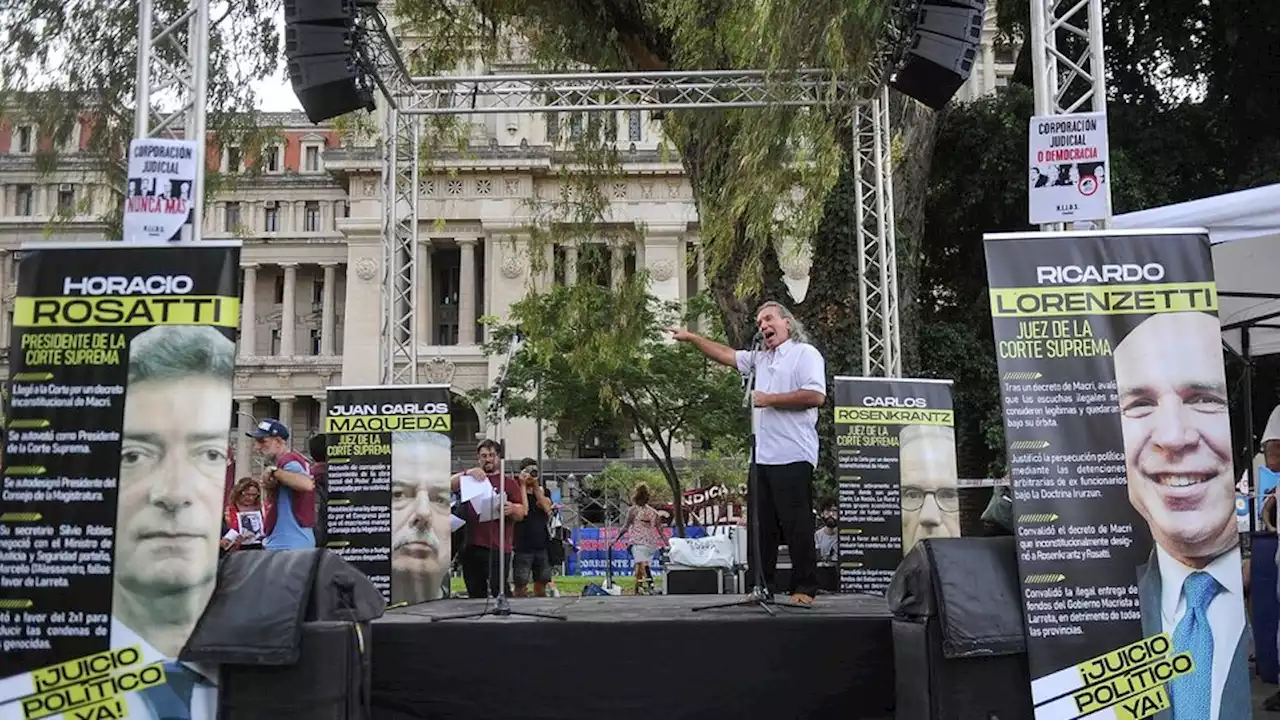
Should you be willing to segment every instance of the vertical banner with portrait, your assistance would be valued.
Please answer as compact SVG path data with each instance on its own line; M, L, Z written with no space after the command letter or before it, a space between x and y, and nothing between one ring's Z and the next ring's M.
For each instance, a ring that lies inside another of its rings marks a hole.
M327 435L328 485L327 546L367 575L392 606L414 604L443 598L451 561L451 534L457 521L451 513L451 396L447 385L408 386L329 387L324 431Z
M959 496L951 380L835 377L835 415L838 467L838 559L840 592L883 593L905 553L924 537L960 537Z
M1212 260L1207 234L1193 230L1095 232L988 235L986 251L1015 514L1033 696L1037 720L1168 717L1234 720L1251 717L1248 653L1241 562L1235 516L1231 434Z
M4 448L3 507L0 522L0 719L11 720L51 717L215 718L217 689L214 669L176 661L213 593L216 580L232 407L236 329L239 323L239 241L139 245L113 243L24 245L13 316L9 413Z

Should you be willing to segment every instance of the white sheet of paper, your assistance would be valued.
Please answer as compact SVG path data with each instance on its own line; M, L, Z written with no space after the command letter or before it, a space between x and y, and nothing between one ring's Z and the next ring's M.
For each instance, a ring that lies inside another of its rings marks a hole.
M456 532L460 528L466 524L465 520L454 515L450 515L450 532Z
M465 473L460 480L460 487L459 491L462 502L470 502L475 498L484 494L493 492L493 487L488 481L475 478Z
M495 491L487 495L482 495L471 500L471 504L477 515L480 522L494 521L498 519L502 511L502 499Z

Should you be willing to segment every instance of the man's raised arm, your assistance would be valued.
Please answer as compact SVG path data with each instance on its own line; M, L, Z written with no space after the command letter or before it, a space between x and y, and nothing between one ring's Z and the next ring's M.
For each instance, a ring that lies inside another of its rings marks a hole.
M737 368L736 352L730 347L703 337L684 328L669 328L674 340L681 342L688 342L694 345L697 349L710 358L726 366Z

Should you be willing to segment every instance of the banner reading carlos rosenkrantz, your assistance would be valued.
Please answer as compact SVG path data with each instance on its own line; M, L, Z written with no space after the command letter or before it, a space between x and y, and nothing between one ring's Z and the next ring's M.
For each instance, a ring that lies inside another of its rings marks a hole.
M1251 717L1241 565L1235 521L1231 435L1212 260L1204 231L1100 232L988 235L985 247L1012 482L1033 697L1037 720L1124 718L1239 720Z
M451 514L451 411L449 386L329 387L326 420L329 495L327 546L367 575L393 606L441 599L451 563L451 534L458 520Z
M214 720L217 690L215 670L175 661L215 590L233 395L235 331L239 323L239 241L140 245L116 243L23 246L13 320L9 417L5 434L0 521L0 719L126 717L147 720L176 716Z
M933 537L960 537L959 492L951 389L949 380L836 377L835 382L835 414L838 467L838 561L841 592L883 593L905 554L921 539Z

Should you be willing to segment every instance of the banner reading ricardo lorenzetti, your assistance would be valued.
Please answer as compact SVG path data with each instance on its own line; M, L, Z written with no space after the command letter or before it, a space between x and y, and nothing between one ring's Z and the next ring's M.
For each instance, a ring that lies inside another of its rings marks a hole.
M838 560L841 592L883 593L904 555L921 539L933 537L960 537L958 480L950 381L943 380L836 377L835 417L838 452Z
M989 235L985 242L1012 483L1033 695L1037 720L1155 717L1235 720L1251 717L1240 553L1235 521L1231 434L1210 246L1203 231L1102 232Z
M412 604L441 598L451 562L451 414L449 386L397 386L393 387L343 387L329 388L326 423L329 488L327 546L365 573L393 605Z
M5 431L3 494L0 522L0 719L129 717L154 720L184 711L192 720L213 720L216 709L216 673L174 662L213 593L216 580L233 391L236 328L239 320L239 242L147 245L113 243L23 246L13 318L9 414Z

